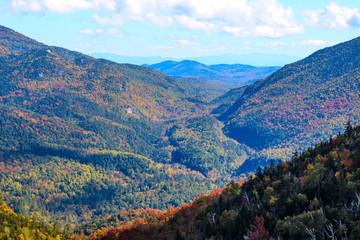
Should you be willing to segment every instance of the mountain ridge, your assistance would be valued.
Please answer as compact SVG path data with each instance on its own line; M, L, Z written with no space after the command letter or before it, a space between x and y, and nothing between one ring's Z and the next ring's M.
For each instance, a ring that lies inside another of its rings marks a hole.
M10 54L17 55L26 52L30 50L41 49L46 47L46 45L38 42L19 33L9 28L0 25L0 56L6 56Z
M356 93L359 88L358 80L360 69L358 62L360 55L360 37L347 42L320 50L300 61L285 66L265 79L259 81L247 87L242 95L218 118L226 123L225 131L228 135L249 146L262 149L276 148L280 151L288 147L284 145L293 145L291 151L303 149L316 141L326 140L328 136L324 132L331 132L332 136L342 129L348 119L353 120L355 124L359 123L357 111L357 104L360 100ZM245 136L252 136L246 140Z
M176 78L188 77L193 78L197 78L209 81L217 85L230 89L243 86L255 82L255 81L266 77L281 67L256 67L248 65L236 64L228 64L206 65L202 63L196 61L190 60L185 60L180 62L171 61L167 61L155 64L149 65L145 65L149 67Z
M177 61L190 60L201 62L207 65L222 64L248 64L259 67L264 66L283 66L290 63L294 62L300 59L300 57L292 56L284 54L267 54L257 53L237 55L233 54L226 54L209 56L197 57L182 58L164 57L158 56L148 57L144 57L130 56L107 53L92 53L89 55L98 58L102 58L106 59L111 60L118 63L129 63L139 65L147 64L150 65L169 60L173 61Z

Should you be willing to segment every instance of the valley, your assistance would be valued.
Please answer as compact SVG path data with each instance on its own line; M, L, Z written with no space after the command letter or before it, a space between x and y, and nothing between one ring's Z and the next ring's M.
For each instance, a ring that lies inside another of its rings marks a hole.
M360 38L354 39L316 52L304 59L282 67L254 67L246 65L207 65L193 61L174 62L170 61L148 66L116 63L106 59L97 59L81 53L54 46L48 46L0 25L0 196L0 217L9 219L0 231L1 237L27 236L31 239L86 239L228 239L255 234L251 229L260 228L265 239L274 236L297 239L306 237L306 229L317 236L324 236L328 222L342 218L344 223L333 226L334 236L341 237L344 233L355 238L359 232L357 226L360 214L348 204L359 207L356 201L359 191L359 126L359 114ZM333 188L338 192L331 197L326 195L326 191ZM310 219L305 211L310 211L321 223ZM23 224L11 232L18 218ZM299 231L290 229L290 224L297 224Z
M1 193L8 206L27 217L34 216L46 223L60 222L61 226L78 224L130 209L147 208L166 209L168 205L177 206L190 201L201 194L210 192L213 188L222 186L232 178L232 174L251 153L251 149L225 136L220 122L208 114L213 105L207 99L214 98L205 91L203 85L175 79L146 67L127 64L119 64L103 59L98 60L82 54L57 47L46 46L2 26L0 33L2 50L1 61L0 119L3 124L0 131L1 155Z

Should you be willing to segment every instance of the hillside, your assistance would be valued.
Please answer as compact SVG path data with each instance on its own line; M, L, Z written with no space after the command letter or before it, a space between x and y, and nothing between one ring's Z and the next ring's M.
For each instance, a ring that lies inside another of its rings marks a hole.
M74 235L68 229L64 231L60 229L58 225L54 224L53 226L45 224L40 222L34 218L29 219L19 214L14 213L0 198L0 239L22 239L35 240L42 239L55 240L76 239Z
M202 117L192 118L182 122L178 122L169 129L166 134L169 138L170 144L174 147L174 151L172 153L172 161L180 163L205 175L212 175L231 176L248 157L253 154L253 150L246 146L238 143L232 139L227 138L222 132L223 125L212 116L200 116Z
M8 206L27 217L35 216L42 221L51 223L58 221L61 225L85 222L129 209L146 208L166 209L169 205L178 206L193 199L200 194L210 192L215 186L221 186L244 160L250 150L223 135L218 120L211 118L218 127L212 132L190 130L197 133L190 140L208 145L207 149L201 149L202 153L217 156L217 164L226 166L218 170L204 165L209 159L196 161L177 136L188 129L184 124L192 119L200 119L209 112L210 105L205 102L208 97L201 85L195 86L188 82L172 78L150 68L127 64L119 64L102 59L98 60L80 53L57 47L46 46L4 27L0 27L2 37L0 48L5 49L0 62L0 121L3 125L0 129L0 192ZM233 148L226 158L220 158L218 152L223 153L223 144L231 144ZM170 136L176 140L169 141L170 135L166 134L174 125L181 129ZM205 139L211 133L213 143L207 143ZM173 158L178 152L182 152L182 158Z
M237 64L228 64L206 65L195 61L185 60L180 62L170 61L165 61L160 63L154 64L147 66L149 67L171 76L175 78L180 78L185 77L202 79L213 84L227 89L231 89L237 87L244 86L266 77L280 68L281 67L256 67L247 65Z
M263 171L259 168L255 174L250 174L247 181L243 180L237 183L231 182L223 189L214 190L211 194L198 197L195 201L175 209L170 207L167 212L163 213L158 212L130 224L97 232L91 235L89 239L215 239L277 239L357 239L360 235L360 169L360 127L353 128L349 122L344 133L331 138L329 142L322 142L304 152L300 156L297 152L290 161L268 166Z
M259 150L263 150L268 156L279 157L288 155L296 150L302 149L323 140L327 139L341 130L348 119L359 125L360 99L359 93L360 87L360 37L353 40L331 47L320 50L302 60L284 67L268 77L249 86L238 98L218 119L225 121L225 130L228 136Z
M212 109L211 113L215 116L219 116L226 112L235 102L244 92L247 87L248 86L245 86L237 88L231 90L220 96L216 98L211 101L211 104L215 105L216 107Z
M27 37L10 29L3 26L0 26L0 57L2 57L10 55L18 55L27 52L31 50L37 50L42 49L46 47L47 46Z

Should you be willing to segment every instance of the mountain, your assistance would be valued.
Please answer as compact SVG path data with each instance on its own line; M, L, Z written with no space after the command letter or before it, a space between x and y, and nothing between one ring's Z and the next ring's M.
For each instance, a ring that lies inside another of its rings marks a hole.
M44 45L0 25L0 123L0 193L9 208L22 218L31 217L45 223L54 223L74 229L78 225L88 233L98 226L109 226L107 220L117 224L131 224L106 231L98 230L89 238L160 239L209 238L230 239L246 235L251 239L261 232L263 237L304 238L308 237L319 238L332 233L331 238L354 237L359 233L358 224L359 163L359 128L353 129L349 121L345 134L330 138L344 128L347 118L358 124L360 38L321 50L305 59L286 66L267 77L248 86L235 89L211 101L223 88L219 87L210 92L211 84L192 77L176 79L148 67L117 63L103 59L99 59L58 47ZM216 188L245 177L242 173L269 158L276 159L316 142L320 143L301 155L295 154L291 161L256 169L257 178L252 174L247 182L231 183L222 190ZM232 73L241 66L220 65L211 70ZM209 67L195 62L188 62L198 73ZM8 228L1 228L0 234L8 234ZM26 226L20 228L25 237ZM173 208L195 199L192 203ZM319 142L329 138L329 142Z
M300 155L296 154L288 162L281 162L277 165L272 164L249 175L248 181L231 182L223 189L215 189L211 194L199 196L195 201L189 204L185 204L178 208L169 208L166 213L155 212L144 218L138 219L132 223L115 228L100 229L90 236L88 240L99 239L215 239L357 239L360 235L360 151L360 127L353 128L349 122L344 133L331 138L329 142L322 142L304 152Z
M154 56L152 57L141 57L120 55L108 53L93 53L89 55L96 58L101 58L110 60L119 63L127 63L139 65L147 64L150 65L165 61L177 61L190 60L199 62L203 63L207 65L226 64L246 64L256 66L282 66L299 60L300 57L285 55L287 54L266 54L260 53L244 54L240 55L232 54L215 55L199 57L190 57L186 59L167 57Z
M245 90L233 104L223 112L219 119L225 122L225 131L227 135L248 146L263 151L271 158L280 158L298 150L304 149L317 142L327 139L340 131L349 119L356 124L360 124L360 98L359 94L360 86L360 37L350 41L331 47L320 50L300 61L285 66L268 77L249 86Z
M225 64L212 65L208 66L204 64L195 61L186 60L179 62L171 61L167 61L147 66L149 67L176 78L186 77L202 79L209 81L216 85L229 89L249 84L266 77L280 68L281 67L255 67L248 65L235 64L231 65Z
M228 53L229 54L225 54L216 56L207 56L195 58L190 59L209 65L224 64L234 65L232 64L242 64L256 66L258 67L263 66L283 66L287 64L292 63L299 60L301 57L292 56L284 54L276 54L254 53L237 55Z
M205 101L209 96L200 81L195 86L189 81L175 79L150 68L128 64L120 64L107 60L94 58L58 47L48 46L28 38L5 27L0 26L0 47L2 51L0 57L0 120L2 124L0 130L0 193L10 208L26 217L35 217L43 222L52 223L56 221L63 226L90 221L129 209L146 208L166 209L168 205L177 206L194 199L200 194L210 192L215 186L222 186L245 159L251 150L226 137L222 132L221 123L212 117L214 129L195 130L193 125L205 125L211 105ZM202 158L190 151L190 147L200 150L203 155L214 156L218 168L209 166L210 159ZM227 145L233 147L225 155L223 147ZM190 143L204 144L204 149ZM206 142L206 136L210 136L213 142ZM188 131L194 135L187 136Z

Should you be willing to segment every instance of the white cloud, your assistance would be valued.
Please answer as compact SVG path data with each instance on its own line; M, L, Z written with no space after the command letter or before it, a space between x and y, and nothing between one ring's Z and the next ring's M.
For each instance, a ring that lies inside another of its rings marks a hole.
M127 21L147 21L163 27L167 27L176 24L186 29L200 30L209 34L213 32L225 32L237 36L248 36L279 37L296 34L304 32L303 26L296 21L292 8L284 6L277 0L171 0L63 0L12 0L14 8L19 10L26 11L26 7L31 3L33 4L32 11L39 11L44 9L55 12L64 13L72 12L80 10L94 10L92 18L103 25L119 25L123 24Z
M299 45L304 46L304 45L317 46L331 46L339 43L337 42L328 42L321 40L305 40L301 41Z
M215 25L210 22L206 21L199 21L195 18L184 15L180 15L175 17L178 23L184 27L188 29L198 30L202 30L206 32L208 35L211 31L211 30L215 28Z
M172 17L168 16L157 15L150 13L152 14L147 14L147 18L148 18L154 23L157 25L164 27L167 27L173 24L173 21Z
M95 20L102 25L122 25L124 22L124 20L122 16L118 14L114 15L112 18L106 17L101 17L97 14L93 14L92 17Z
M60 0L62 1L56 0L44 0L43 3L46 8L51 11L54 12L64 13L73 12L77 10L87 9L91 9L93 7L91 2L90 2L83 0Z
M356 27L360 27L360 12L358 8L351 8L340 6L336 2L332 2L327 5L325 9L321 10L304 11L304 17L306 24L316 27L323 28L341 28Z
M43 10L47 10L52 12L63 13L69 13L74 12L80 10L101 10L116 11L116 0L95 0L91 1L83 0L11 0L10 5L13 9L17 11L28 12L38 12Z
M255 44L261 46L276 47L287 45L287 43L279 41L274 42L260 43Z
M13 0L10 2L10 6L14 9L18 11L34 12L38 12L42 10L42 5L39 1L33 0Z
M94 0L94 6L98 8L99 8L99 7L109 11L114 11L116 10L117 2L116 0Z
M242 0L233 1L233 0L193 0L182 4L177 16L175 18L179 24L186 28L203 30L208 33L216 31L223 31L236 36L252 36L279 37L305 32L303 26L297 23L290 7L285 7L276 0L258 0L254 1Z
M107 35L114 36L122 38L123 36L123 34L119 31L117 29L113 28L114 29L85 29L79 30L80 33L88 35Z
M180 43L180 44L187 45L200 45L200 43L198 42L190 41L183 39L178 40L176 41Z

